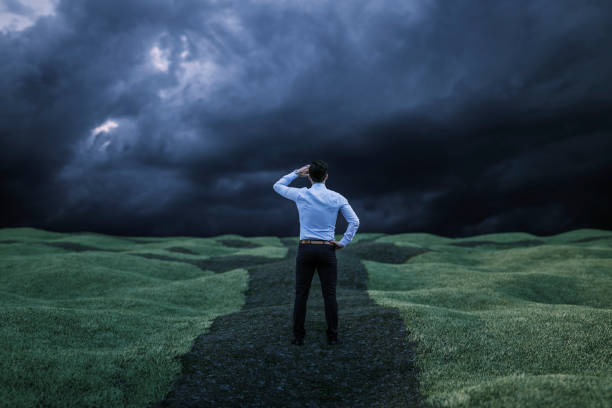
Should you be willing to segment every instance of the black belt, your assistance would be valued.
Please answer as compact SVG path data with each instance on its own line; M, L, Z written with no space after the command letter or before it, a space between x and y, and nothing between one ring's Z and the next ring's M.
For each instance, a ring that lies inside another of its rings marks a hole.
M334 245L334 243L330 241L320 240L309 240L305 239L298 242L301 244L323 244Z

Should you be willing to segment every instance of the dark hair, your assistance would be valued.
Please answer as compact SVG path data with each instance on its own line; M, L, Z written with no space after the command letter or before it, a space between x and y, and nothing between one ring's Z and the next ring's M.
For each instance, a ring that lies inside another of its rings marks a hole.
M327 163L321 160L315 160L311 162L309 169L309 174L313 182L323 182L327 173L328 167Z

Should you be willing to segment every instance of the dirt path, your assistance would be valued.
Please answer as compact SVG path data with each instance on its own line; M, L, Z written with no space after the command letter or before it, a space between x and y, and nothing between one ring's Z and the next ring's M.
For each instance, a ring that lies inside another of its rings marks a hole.
M356 242L337 252L338 276L339 338L345 343L330 347L326 342L324 308L318 274L313 279L307 309L305 346L290 345L292 334L292 313L294 294L297 239L287 239L282 242L289 248L285 259L254 265L243 265L249 272L249 286L244 307L238 312L216 318L208 332L197 337L190 351L180 357L182 372L164 399L148 407L405 407L422 405L414 364L415 355L409 342L403 321L396 309L376 305L366 292L367 273L360 259L384 260L388 262L401 262L424 251L364 241Z

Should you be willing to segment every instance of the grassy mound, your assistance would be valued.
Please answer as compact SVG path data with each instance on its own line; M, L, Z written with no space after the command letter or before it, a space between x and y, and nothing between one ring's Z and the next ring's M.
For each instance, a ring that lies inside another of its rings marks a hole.
M183 260L216 261L207 266L230 265L219 260L225 257L250 256L248 251L262 251L273 259L287 251L276 237L260 238L258 248L230 248L213 239L183 238L148 238L136 239L85 233L63 234L28 228L0 229L0 378L0 395L5 406L142 406L147 401L155 400L170 388L172 379L181 369L176 356L186 352L195 337L206 331L216 317L239 310L244 303L249 274L241 268L220 271L199 267ZM137 253L165 254L173 260L152 259L133 255ZM176 248L188 249L179 253Z
M229 406L294 396L293 405L306 396L313 405L338 405L351 399L351 406L405 406L419 401L411 375L418 372L418 388L431 406L464 407L538 406L596 407L609 406L612 394L612 232L583 229L550 236L515 233L488 234L457 240L425 233L387 234L359 234L351 245L338 252L339 329L347 342L344 349L328 350L320 338L326 330L318 277L313 280L307 318L311 341L299 350L288 345L293 297L296 237L246 237L230 234L209 238L177 237L123 237L89 233L64 234L29 228L0 229L0 395L5 406L141 406L166 396L166 400L233 401ZM236 341L238 330L246 341Z
M375 241L427 248L431 250L400 265L364 260L369 275L368 292L379 304L398 308L411 332L410 337L417 345L421 389L430 404L451 407L541 406L594 407L608 406L612 398L612 243L611 232L584 229L547 237L538 237L523 233L493 234L455 240L424 234L404 234L381 237Z

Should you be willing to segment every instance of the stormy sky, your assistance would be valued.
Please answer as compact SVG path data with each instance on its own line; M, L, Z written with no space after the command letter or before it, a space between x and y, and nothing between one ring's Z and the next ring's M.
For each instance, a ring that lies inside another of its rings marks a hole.
M426 232L453 237L518 230L544 236L577 228L612 229L612 77L612 5L611 1L527 0L489 1L403 0L353 1L53 0L0 0L0 227L30 226L57 231L89 231L122 235L182 235L205 236L224 234L296 236L299 232L296 204L276 194L271 187L281 176L318 158L330 164L327 187L346 196L360 219L359 232ZM336 233L343 233L347 224L340 213ZM292 186L311 186L307 179L300 178Z

